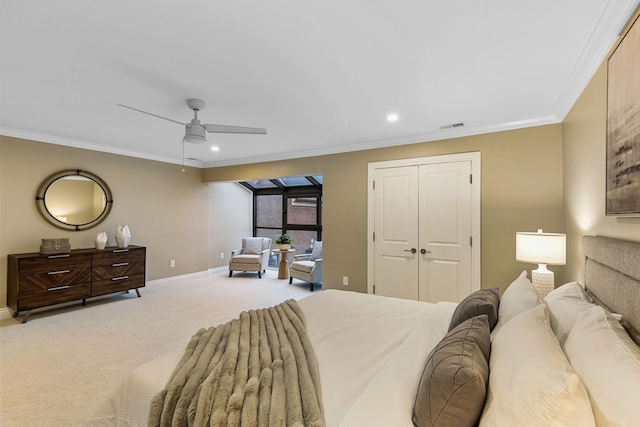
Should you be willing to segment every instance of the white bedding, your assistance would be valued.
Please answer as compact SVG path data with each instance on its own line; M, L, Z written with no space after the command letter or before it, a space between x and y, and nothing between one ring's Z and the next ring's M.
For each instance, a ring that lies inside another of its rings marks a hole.
M456 304L447 302L432 304L343 291L327 290L298 301L307 319L308 333L314 346L320 367L323 399L327 426L412 426L411 414L419 379L429 352L446 334ZM148 405L153 396L163 388L182 354L182 348L136 368L97 409L87 421L85 426L147 426Z

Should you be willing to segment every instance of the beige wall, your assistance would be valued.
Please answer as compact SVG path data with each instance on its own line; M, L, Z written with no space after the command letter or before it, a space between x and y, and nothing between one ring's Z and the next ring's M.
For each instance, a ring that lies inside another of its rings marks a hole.
M206 270L208 265L208 188L202 182L201 169L187 168L186 174L181 172L181 166L104 153L0 136L0 193L2 197L0 207L0 308L6 306L7 253L37 252L42 238L69 237L72 248L93 247L95 235L100 231L107 231L110 244L115 244L115 232L118 224L128 224L132 234L131 243L147 246L147 278L150 280ZM113 194L114 202L110 216L95 228L77 233L54 228L40 216L35 203L35 194L41 182L51 174L63 169L82 169L96 174L108 184ZM176 268L170 268L170 259L176 259Z
M230 252L241 247L241 238L253 235L252 223L253 219L253 199L250 191L236 183L217 183L209 185L209 251L210 255L209 268L226 267L229 262ZM224 259L220 258L220 253L224 253Z
M530 270L532 266L515 261L515 231L535 231L538 227L550 232L562 232L562 126L558 124L454 139L395 147L248 165L210 168L203 171L204 182L219 182L318 173L323 174L323 287L345 289L342 285L342 276L349 276L349 289L366 293L367 273L366 257L367 239L367 164L371 162L475 151L481 151L482 177L482 206L481 210L482 234L482 288L498 286L503 289L524 269ZM551 267L561 277L563 267Z
M563 152L564 188L564 221L567 238L567 257L566 276L567 280L582 280L582 262L581 239L583 235L598 235L640 242L640 218L605 216L606 131L607 109L607 61L605 60L563 122L563 138L564 148Z

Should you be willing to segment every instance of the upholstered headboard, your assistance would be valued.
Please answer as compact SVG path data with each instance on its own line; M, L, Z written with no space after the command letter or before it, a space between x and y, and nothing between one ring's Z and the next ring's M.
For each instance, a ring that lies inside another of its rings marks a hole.
M636 342L640 339L637 334L640 329L640 243L626 241L602 237L584 236L582 241L585 260L585 287L598 303L613 312L623 315L623 323Z

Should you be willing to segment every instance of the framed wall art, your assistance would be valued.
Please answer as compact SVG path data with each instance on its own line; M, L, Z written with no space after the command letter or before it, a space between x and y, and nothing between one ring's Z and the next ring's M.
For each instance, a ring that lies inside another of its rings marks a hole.
M608 61L607 105L606 210L606 215L640 215L640 24L637 18Z

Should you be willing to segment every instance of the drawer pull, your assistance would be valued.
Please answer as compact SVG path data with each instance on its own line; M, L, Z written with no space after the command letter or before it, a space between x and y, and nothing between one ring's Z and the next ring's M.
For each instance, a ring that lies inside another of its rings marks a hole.
M63 254L61 255L51 255L46 258L50 259L61 258L70 257L70 254Z
M49 275L63 274L68 273L71 271L69 270L58 270L60 271L54 271L46 273Z
M111 279L112 281L116 281L128 279L128 276L119 276L121 277L116 277Z
M47 291L54 291L58 290L67 289L69 288L69 285L64 285L66 286L61 286L49 288L47 288Z
M127 252L130 250L128 249L120 249L116 250L113 250L113 253Z
M112 265L112 267L117 267L130 265L129 264L128 262L124 262L122 263L117 263Z

